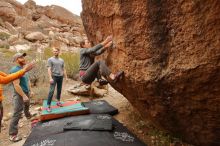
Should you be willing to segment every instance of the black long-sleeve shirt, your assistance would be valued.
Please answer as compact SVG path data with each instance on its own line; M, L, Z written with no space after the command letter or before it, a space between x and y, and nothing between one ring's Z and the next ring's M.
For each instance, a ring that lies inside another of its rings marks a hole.
M95 56L102 54L102 53L106 50L101 48L104 47L100 44L97 45L91 48L81 48L80 51L80 70L87 70L94 62Z

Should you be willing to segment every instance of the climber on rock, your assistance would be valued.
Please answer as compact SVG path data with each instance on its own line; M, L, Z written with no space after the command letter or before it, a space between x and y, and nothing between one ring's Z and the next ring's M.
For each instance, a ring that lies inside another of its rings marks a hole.
M104 85L108 83L108 81L115 83L121 78L124 73L123 71L118 71L116 74L112 73L105 63L104 61L93 61L95 60L95 56L101 55L108 47L112 46L113 42L112 41L112 36L108 36L104 41L97 45L93 47L91 47L91 43L87 40L84 40L80 42L80 48L81 46L80 53L80 72L79 72L82 82L86 84L90 84L97 78L100 85ZM102 76L107 80L102 79L101 76Z

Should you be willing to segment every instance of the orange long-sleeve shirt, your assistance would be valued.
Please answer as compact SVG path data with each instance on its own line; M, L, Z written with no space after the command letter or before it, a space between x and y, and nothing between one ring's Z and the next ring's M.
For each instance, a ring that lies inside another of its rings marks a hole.
M23 69L15 73L11 74L9 74L9 75L5 73L0 71L0 103L3 99L3 91L1 83L2 84L6 84L12 81L21 77L25 74L25 72Z

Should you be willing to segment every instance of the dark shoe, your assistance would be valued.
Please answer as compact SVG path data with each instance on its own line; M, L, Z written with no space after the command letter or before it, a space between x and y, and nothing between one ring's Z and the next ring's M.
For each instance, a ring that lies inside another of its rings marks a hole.
M120 79L122 79L123 74L124 76L124 71L118 71L115 75L115 79L112 81L115 83Z
M57 103L57 106L62 107L63 107L63 106L59 100Z
M99 79L98 81L100 86L107 85L109 82L108 81L103 79Z
M17 142L23 139L17 135L10 135L9 138L9 140L13 142Z
M49 114L51 111L52 111L50 107L47 107L46 110Z
M33 113L35 114L30 114L27 116L26 117L27 119L31 119L33 117L37 115L37 113Z

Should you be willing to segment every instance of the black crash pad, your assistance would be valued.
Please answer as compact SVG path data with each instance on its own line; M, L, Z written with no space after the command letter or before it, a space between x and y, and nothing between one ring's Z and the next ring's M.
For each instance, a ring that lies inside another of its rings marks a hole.
M110 115L104 114L92 114L94 115L85 116L81 116L77 118L73 118L71 122L67 122L64 126L64 131L71 130L82 130L99 131L111 131L112 129L112 117Z
M36 146L40 145L49 146L144 146L146 145L142 142L135 136L125 127L123 125L113 118L112 120L114 128L114 130L112 131L76 131L78 130L70 131L63 131L61 130L68 119L71 119L71 117L68 117L63 119L59 119L55 120L58 122L52 121L48 121L53 123L40 123L34 128L23 146ZM43 128L42 124L44 124Z
M118 109L117 109L108 103L107 101L103 100L94 100L89 102L85 102L81 103L86 107L89 108L91 114L107 114L114 115L118 114Z
M86 120L90 118L90 119L96 115L90 114L88 115L75 116L69 117L65 117L60 119L56 119L48 121L44 121L37 123L35 127L31 129L33 130L32 131L29 137L40 138L38 137L43 137L48 135L55 134L63 133L64 131L64 127L67 123L71 123L73 121L81 121ZM99 115L98 113L97 115Z

